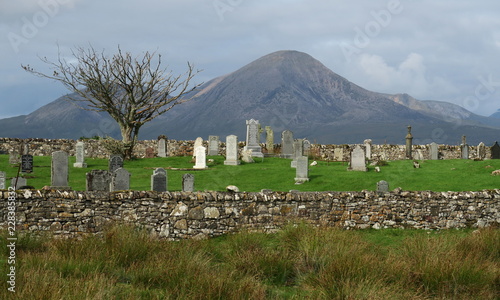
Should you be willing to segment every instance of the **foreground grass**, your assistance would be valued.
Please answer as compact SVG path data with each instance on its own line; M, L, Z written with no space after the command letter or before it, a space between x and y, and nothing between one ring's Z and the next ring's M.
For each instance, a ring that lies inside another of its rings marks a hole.
M174 191L182 189L182 174L191 173L195 175L195 190L224 190L227 185L236 185L243 191L259 191L263 189L271 189L277 191L287 191L293 189L304 191L346 191L375 190L377 181L384 180L388 181L391 189L398 187L408 190L460 191L473 191L500 188L500 176L492 176L490 172L500 168L500 160L473 161L469 160L458 160L420 161L421 169L414 169L411 161L406 160L389 162L387 166L381 166L381 173L374 172L374 167L369 167L369 172L346 172L347 164L342 162L325 162L319 161L318 165L310 167L309 176L311 181L300 185L294 185L295 169L291 168L289 159L271 158L257 159L256 163L237 166L224 166L224 156L210 156L215 161L205 170L186 170L194 166L190 157L177 157L142 159L125 161L124 167L132 173L131 180L131 190L150 190L150 178L154 168L160 167L167 168L175 168L168 170L168 189ZM89 168L72 168L75 158L70 156L70 186L76 190L85 190L85 174L93 169L108 169L108 163L106 159L86 159ZM51 157L34 157L34 172L26 175L28 184L38 189L50 184ZM15 177L18 169L8 164L8 155L0 155L0 170L6 171L8 177ZM180 168L184 170L174 170Z
M102 237L87 237L80 240L59 240L48 237L39 238L24 236L18 241L16 291L15 297L7 291L6 279L0 282L0 299L306 299L498 299L500 283L500 231L496 229L430 232L413 230L347 231L335 229L315 228L304 225L291 225L276 234L253 233L246 232L202 241L185 240L180 242L154 241L146 232L127 226L109 228ZM0 273L7 274L6 249L2 245ZM0 244L6 245L4 233Z

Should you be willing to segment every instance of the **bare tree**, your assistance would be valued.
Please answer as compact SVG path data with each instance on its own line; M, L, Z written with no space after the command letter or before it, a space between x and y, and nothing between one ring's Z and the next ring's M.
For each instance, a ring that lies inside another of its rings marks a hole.
M183 96L199 87L202 84L191 84L191 80L199 71L195 71L192 64L188 63L188 69L184 74L174 75L161 67L161 54L146 52L142 55L134 57L128 52L123 52L118 46L118 52L110 58L102 52L98 52L91 46L87 48L79 47L71 52L78 63L73 64L62 58L59 52L57 62L52 62L45 58L40 58L43 62L49 64L53 70L53 74L45 74L35 70L28 65L22 65L23 69L35 75L59 81L72 92L82 98L68 96L67 100L77 103L83 101L79 107L85 109L99 112L106 111L119 125L121 132L125 158L131 158L133 149L138 137L139 130L146 123L163 114L175 106L191 99Z

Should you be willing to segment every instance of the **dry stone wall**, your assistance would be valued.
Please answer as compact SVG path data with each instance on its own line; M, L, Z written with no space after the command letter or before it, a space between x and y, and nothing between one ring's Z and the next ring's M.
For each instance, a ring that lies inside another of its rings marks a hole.
M354 192L278 192L256 193L204 192L147 192L143 191L121 192L90 192L26 190L17 192L16 201L17 231L49 232L62 237L73 237L88 234L98 234L104 230L107 224L118 223L132 223L146 228L157 237L163 239L176 240L188 238L208 238L247 228L272 232L291 222L305 222L318 226L338 227L347 229L382 228L406 228L435 229L498 226L500 222L499 204L500 190L489 190L474 192L411 192L398 190L382 194L368 191ZM8 191L0 191L0 227L6 229L7 219Z
M70 156L74 156L75 152L76 140L58 139L28 139L0 138L0 153L6 154L14 150L19 153L23 152L25 143L28 145L30 154L37 156L50 156L53 152L62 150L68 152ZM322 145L318 144L311 146L310 155L313 159L318 159L334 161L349 161L350 151L357 145ZM371 145L371 156L372 160L399 160L406 159L406 150L404 145L384 145ZM167 156L193 156L194 141L167 140ZM85 157L101 158L105 158L109 157L109 153L101 146L99 140L89 139L85 141ZM148 152L157 155L158 151L158 140L139 140L134 150L134 156L141 158L146 157ZM461 158L461 150L459 145L439 145L438 150L441 159L457 159ZM430 145L413 145L413 158L419 160L426 159L430 159ZM469 159L478 159L478 146L469 146ZM225 143L221 142L219 149L219 155L225 155ZM487 159L491 157L490 147L488 145L485 149L485 156ZM274 146L274 151L279 154L281 147L280 143ZM240 152L245 145L245 142L239 142L239 146ZM261 144L264 153L268 153L265 144ZM205 140L203 146L208 148L208 141ZM221 141L226 139L221 137Z

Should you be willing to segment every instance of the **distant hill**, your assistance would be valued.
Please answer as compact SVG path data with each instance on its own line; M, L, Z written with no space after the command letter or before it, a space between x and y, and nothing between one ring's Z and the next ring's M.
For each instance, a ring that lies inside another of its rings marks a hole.
M495 118L500 119L500 110L499 108L496 112L491 115L490 114L490 118Z
M369 91L334 73L308 54L296 51L278 51L262 57L231 73L211 80L190 95L195 98L191 101L175 107L164 115L142 127L140 139L152 139L163 133L174 139L194 139L199 136L206 138L210 135L219 135L223 141L226 135L235 134L243 141L246 131L245 120L253 118L259 120L262 126L271 126L275 131L275 142L279 142L281 130L292 130L295 136L320 143L360 143L369 137L376 143L403 144L407 125L411 125L415 143L429 143L433 141L439 143L458 144L462 135L466 135L469 143L491 143L500 138L500 119L479 116L451 103L436 101L419 101L406 94L391 95ZM0 136L60 138L78 138L82 136L103 135L119 136L119 129L110 125L112 121L106 114L80 110L62 97L26 116L0 120Z

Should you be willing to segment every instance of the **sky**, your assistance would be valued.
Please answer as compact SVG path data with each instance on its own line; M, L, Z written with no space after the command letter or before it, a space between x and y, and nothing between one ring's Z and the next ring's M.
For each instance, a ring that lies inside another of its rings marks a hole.
M21 69L21 64L28 65L44 73L52 74L52 70L40 58L56 61L59 55L68 61L72 60L72 49L91 46L109 55L116 54L118 47L137 56L151 50L161 54L164 66L174 74L185 73L188 61L202 71L193 80L198 83L232 72L265 55L280 50L297 50L311 55L333 71L354 83L369 90L391 94L406 93L420 100L436 100L455 103L479 115L490 115L500 108L500 1L488 0L406 0L307 0L105 0L0 0L0 119L27 114L53 101L68 92L60 83L33 75Z

